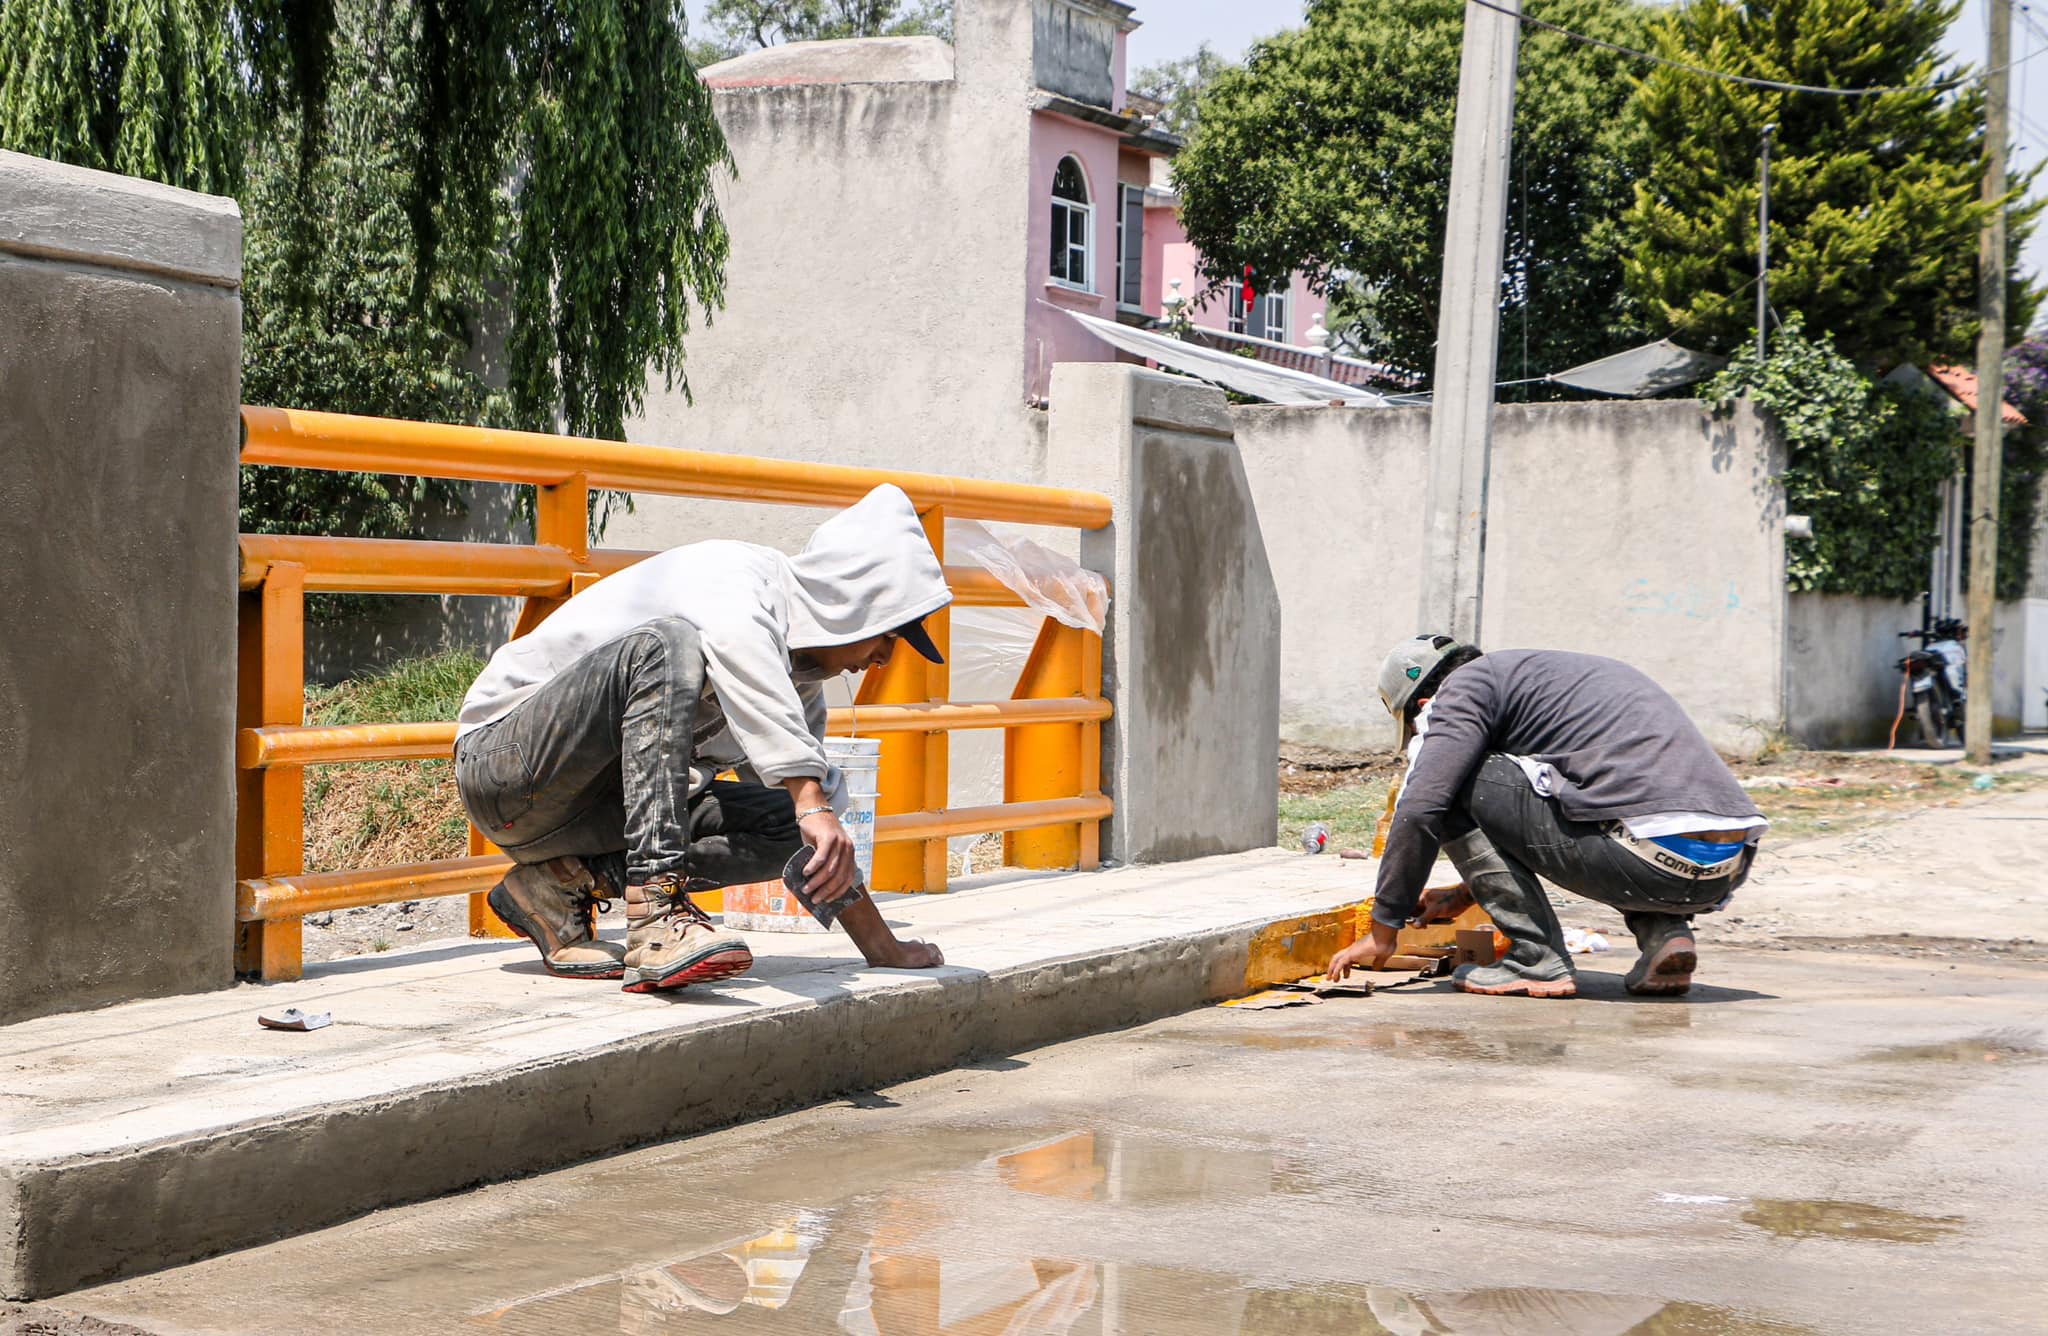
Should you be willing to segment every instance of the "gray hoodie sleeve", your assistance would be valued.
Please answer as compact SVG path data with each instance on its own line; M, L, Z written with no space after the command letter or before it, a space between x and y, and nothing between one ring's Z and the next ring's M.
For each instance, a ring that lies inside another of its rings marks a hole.
M812 710L790 676L788 653L778 619L755 599L735 600L718 616L705 618L699 627L708 675L734 738L763 783L774 786L789 778L806 777L826 781L829 771L822 744L823 721L821 692L815 731L812 725Z
M1465 784L1484 761L1493 725L1496 690L1491 674L1475 671L1478 662L1452 675L1429 704L1427 726L1419 738L1392 819L1377 884L1372 916L1377 923L1398 928L1414 915L1445 835L1445 822Z

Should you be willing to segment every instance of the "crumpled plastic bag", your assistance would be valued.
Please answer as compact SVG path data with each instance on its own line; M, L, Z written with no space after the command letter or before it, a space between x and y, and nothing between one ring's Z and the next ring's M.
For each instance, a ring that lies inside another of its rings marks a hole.
M1109 593L1105 579L1069 558L1029 539L999 536L974 520L948 519L945 540L949 561L963 557L985 568L1041 615L1052 617L1064 624L1102 634L1105 628Z

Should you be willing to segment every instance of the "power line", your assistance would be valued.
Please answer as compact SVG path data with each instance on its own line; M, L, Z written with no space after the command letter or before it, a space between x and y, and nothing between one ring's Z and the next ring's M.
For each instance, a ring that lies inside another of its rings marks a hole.
M1487 0L1468 0L1471 4L1515 18L1521 22L1551 31L1574 41L1701 76L1779 91L1850 97L1859 97L1921 92L1936 93L1962 86L1999 71L1993 70L1932 84L1886 86L1850 89L1793 83L1740 75L1686 63L1585 35ZM2032 59L2048 47L2042 47L1998 69L2004 70Z

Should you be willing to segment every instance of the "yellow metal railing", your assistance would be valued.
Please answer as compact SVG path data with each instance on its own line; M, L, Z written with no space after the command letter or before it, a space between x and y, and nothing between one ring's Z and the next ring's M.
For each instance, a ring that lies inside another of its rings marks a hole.
M1109 498L1082 491L872 469L810 464L548 435L244 406L243 464L405 474L535 486L537 539L532 545L260 535L241 535L237 856L237 970L271 980L300 977L303 916L332 909L467 894L472 935L505 935L483 898L509 863L472 827L469 858L309 875L303 866L303 772L306 765L450 757L453 723L317 726L304 724L304 597L309 592L509 596L525 600L513 634L525 634L576 592L652 553L589 548L587 513L592 488L812 506L845 506L886 482L910 495L942 560L947 516L1093 529L1112 519ZM946 839L957 835L1002 832L1007 863L1036 868L1097 866L1100 823L1113 809L1101 790L1101 726L1112 710L1102 695L1101 638L1047 618L1011 700L950 701L948 671L903 648L864 680L856 703L860 731L882 737L874 883L879 890L941 891L947 879ZM1004 802L982 807L948 807L948 736L957 729L1005 729ZM945 568L958 606L1023 606L1014 593L980 568ZM949 611L925 622L942 653L950 648ZM853 711L832 711L831 732L851 733Z

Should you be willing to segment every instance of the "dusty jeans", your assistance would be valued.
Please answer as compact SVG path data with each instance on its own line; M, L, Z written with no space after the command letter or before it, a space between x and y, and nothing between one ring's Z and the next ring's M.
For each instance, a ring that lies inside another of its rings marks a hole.
M1627 850L1607 834L1605 824L1574 821L1563 815L1555 799L1538 796L1513 758L1498 754L1489 756L1462 791L1460 809L1447 824L1447 837L1463 835L1476 825L1501 854L1518 882L1532 883L1532 873L1577 894L1620 910L1640 949L1650 950L1670 937L1690 932L1692 915L1715 910L1747 878L1749 853L1738 854L1745 864L1729 877L1695 880L1659 869Z
M791 796L781 788L709 779L710 770L692 767L699 702L705 689L705 662L695 627L680 618L659 619L588 652L502 718L462 737L456 747L456 779L466 810L479 829L518 863L535 863L563 855L579 855L616 880L639 884L659 874L676 874L718 885L773 879L802 844Z

